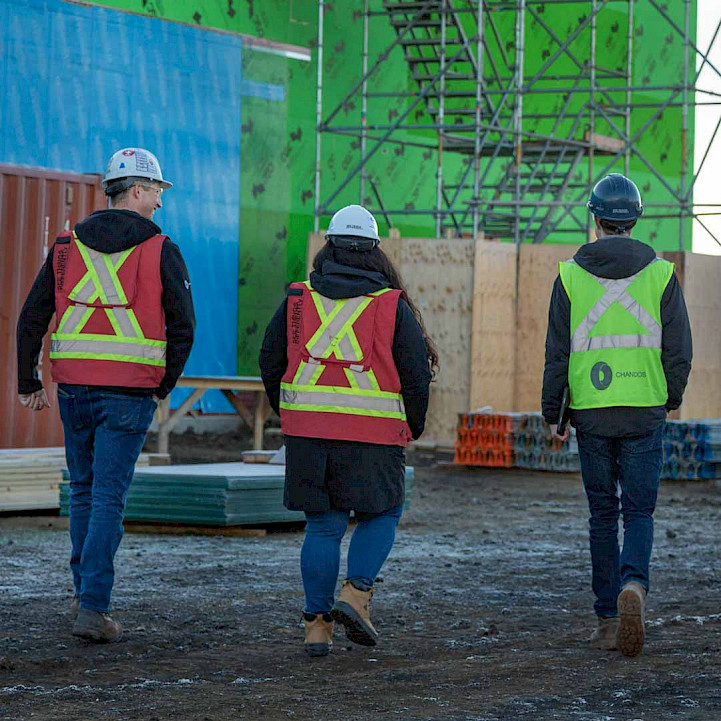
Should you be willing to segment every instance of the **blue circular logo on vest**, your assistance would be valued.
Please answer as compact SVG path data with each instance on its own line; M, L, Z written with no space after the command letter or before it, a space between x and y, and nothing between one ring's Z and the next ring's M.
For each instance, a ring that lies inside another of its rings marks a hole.
M590 373L591 381L595 388L601 391L606 390L611 383L613 375L612 370L607 363L600 361L593 366Z

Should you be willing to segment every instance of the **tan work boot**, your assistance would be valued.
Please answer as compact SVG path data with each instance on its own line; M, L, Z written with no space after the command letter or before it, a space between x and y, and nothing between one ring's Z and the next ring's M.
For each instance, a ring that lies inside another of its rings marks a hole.
M598 650L617 650L617 633L619 625L619 617L613 617L605 618L603 617L598 617L597 628L593 631L589 641L592 648Z
M82 608L80 608L72 631L72 635L88 639L97 642L114 642L119 641L122 636L122 625L108 614Z
M643 648L645 637L645 607L646 591L639 582L631 581L624 586L618 598L618 606L620 623L617 634L618 648L624 656L636 656L640 654Z
M326 656L330 654L332 649L332 638L335 624L329 614L319 614L303 613L305 633L305 651L312 657Z
M345 580L342 585L341 593L331 612L332 618L345 627L346 636L352 642L365 646L375 646L379 634L371 623L369 606L373 592L372 588L366 591L358 589L349 581Z
M74 620L77 618L79 610L79 603L80 599L78 595L74 595L70 607L69 612L72 619Z

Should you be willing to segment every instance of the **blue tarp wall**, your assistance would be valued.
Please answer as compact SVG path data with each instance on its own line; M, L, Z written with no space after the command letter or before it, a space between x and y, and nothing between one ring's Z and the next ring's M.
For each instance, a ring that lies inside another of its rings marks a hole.
M0 162L84 173L102 173L112 152L126 146L146 147L158 156L164 175L176 185L163 197L164 205L154 219L181 248L190 272L197 319L196 341L185 372L208 375L235 375L237 367L237 293L239 236L242 39L151 18L53 0L0 0ZM203 398L203 411L231 410L229 405L218 391ZM172 396L176 406L188 392L179 389Z

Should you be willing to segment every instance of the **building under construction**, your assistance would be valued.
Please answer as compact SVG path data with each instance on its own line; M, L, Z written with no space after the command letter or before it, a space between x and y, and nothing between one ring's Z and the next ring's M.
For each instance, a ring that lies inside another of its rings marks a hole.
M290 281L306 276L308 233L325 227L331 214L344 204L362 202L375 212L384 235L392 226L405 238L485 237L524 244L584 242L590 228L585 204L591 184L610 171L628 172L640 187L646 208L644 236L658 251L690 250L692 217L704 222L702 209L693 204L695 109L717 103L717 95L698 85L702 70L720 73L696 41L696 0L347 0L263 0L262 4L209 0L104 0L97 2L63 0L0 1L0 46L7 71L0 81L6 101L0 109L0 160L11 178L21 178L29 165L36 180L6 182L2 207L5 227L33 229L24 249L29 267L15 277L30 278L54 234L86 212L88 173L101 173L113 148L143 143L155 148L168 176L179 179L163 210L162 226L181 245L192 270L200 339L187 367L194 374L255 374L262 331ZM117 54L133 58L132 93L118 81ZM204 410L231 410L223 398L209 393ZM7 358L13 354L12 324L7 324L2 335ZM34 207L27 199L56 197L50 207ZM30 188L49 172L48 193ZM706 21L718 31L721 11ZM708 153L697 149L701 169Z

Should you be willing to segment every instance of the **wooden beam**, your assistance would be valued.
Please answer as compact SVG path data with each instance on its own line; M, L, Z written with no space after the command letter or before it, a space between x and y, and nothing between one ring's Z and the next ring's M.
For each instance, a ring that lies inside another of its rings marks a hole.
M124 530L129 533L139 533L169 535L192 535L238 537L265 537L268 530L264 528L226 527L214 527L180 524L176 525L164 524L147 524L130 521L124 521Z
M181 376L177 383L177 387L203 388L207 390L210 389L242 391L264 391L264 386L261 377L245 376Z
M169 436L171 431L196 402L203 396L207 389L205 388L197 388L191 394L174 412L161 423L159 421L158 438L158 453L168 454Z
M249 428L253 428L254 424L253 415L248 410L240 398L234 391L224 388L221 391L231 404L237 413L238 413Z

